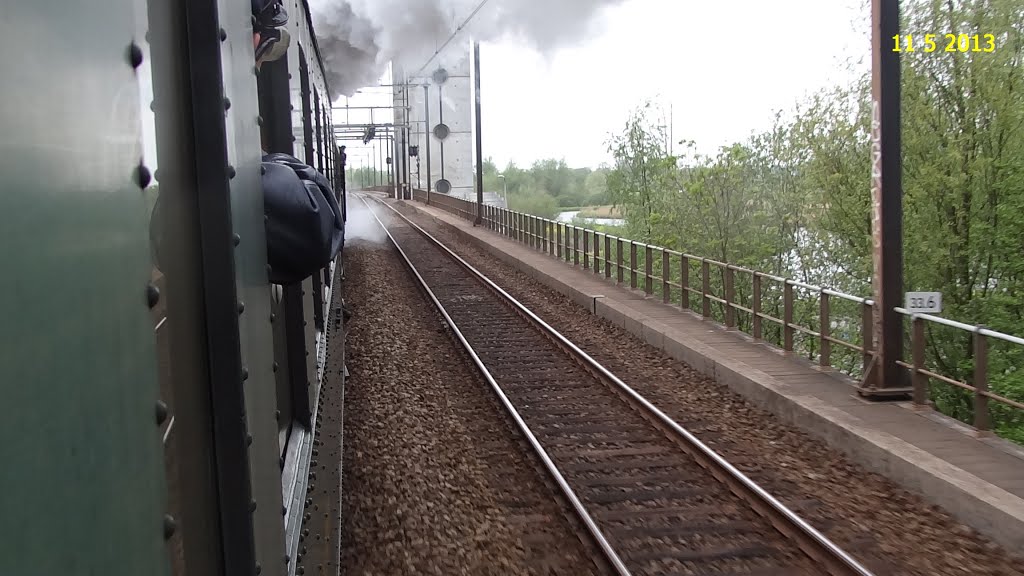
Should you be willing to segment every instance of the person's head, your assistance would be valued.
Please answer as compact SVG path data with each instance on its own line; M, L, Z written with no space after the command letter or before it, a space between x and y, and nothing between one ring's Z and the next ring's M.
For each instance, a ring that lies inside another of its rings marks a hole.
M288 15L279 0L251 0L254 48L257 68L263 63L280 59L286 53L290 41L290 37L284 28L288 21Z

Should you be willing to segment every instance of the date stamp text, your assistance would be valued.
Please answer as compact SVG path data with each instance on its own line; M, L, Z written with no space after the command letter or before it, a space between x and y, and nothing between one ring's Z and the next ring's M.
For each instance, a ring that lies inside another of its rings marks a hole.
M950 34L934 34L915 35L911 34L893 36L893 52L923 52L928 53L940 50L947 52L994 52L996 48L996 37L992 34Z

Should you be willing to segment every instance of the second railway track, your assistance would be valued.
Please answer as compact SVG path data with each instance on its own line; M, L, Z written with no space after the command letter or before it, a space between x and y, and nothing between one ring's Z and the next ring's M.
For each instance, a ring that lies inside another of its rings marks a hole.
M375 213L390 221L388 226L378 219L409 266L533 446L617 574L870 575L867 570L649 403L423 230L384 203L364 199Z

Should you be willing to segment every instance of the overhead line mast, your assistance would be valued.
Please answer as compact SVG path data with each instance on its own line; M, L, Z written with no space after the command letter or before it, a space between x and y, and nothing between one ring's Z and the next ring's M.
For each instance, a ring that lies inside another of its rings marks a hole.
M871 124L872 182L871 186L874 313L874 342L864 342L865 350L872 344L876 354L864 376L859 390L862 395L878 399L902 397L910 394L905 371L897 363L903 356L903 318L894 308L901 305L903 286L903 265L901 153L900 66L899 52L893 49L893 37L899 34L899 0L872 0L872 111Z

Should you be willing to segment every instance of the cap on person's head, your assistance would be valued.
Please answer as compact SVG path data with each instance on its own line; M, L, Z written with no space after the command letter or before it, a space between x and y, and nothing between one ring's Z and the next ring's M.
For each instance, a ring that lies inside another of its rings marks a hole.
M288 20L288 14L279 0L251 0L251 5L254 31L263 32L263 31L281 27L287 24Z

